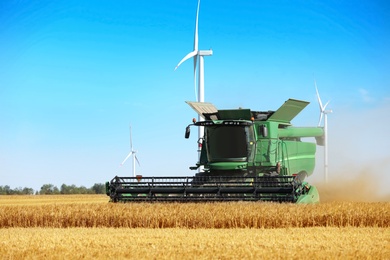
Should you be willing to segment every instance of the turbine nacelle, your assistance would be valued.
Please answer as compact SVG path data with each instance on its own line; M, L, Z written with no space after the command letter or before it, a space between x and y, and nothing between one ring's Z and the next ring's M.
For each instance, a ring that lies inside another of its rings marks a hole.
M176 66L174 70L175 72L181 64L185 61L192 57L197 58L197 56L212 56L213 52L211 49L209 50L207 50L193 51L187 54ZM194 67L196 68L196 62Z
M201 56L212 56L213 52L211 49L209 50L202 50L198 51L198 55Z

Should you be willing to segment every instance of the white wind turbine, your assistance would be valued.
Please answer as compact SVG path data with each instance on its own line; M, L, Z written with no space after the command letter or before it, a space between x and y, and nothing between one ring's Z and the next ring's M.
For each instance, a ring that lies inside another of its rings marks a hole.
M320 109L320 116L318 126L322 125L321 124L322 119L324 116L324 127L323 125L324 131L324 175L325 183L328 183L328 142L327 123L327 114L333 113L332 112L332 110L326 110L326 108L330 101L329 101L323 105L320 97L316 83L316 81L314 81L316 90L317 97Z
M195 29L194 42L194 50L189 53L179 62L175 68L175 70L185 61L193 57L194 71L194 80L195 96L198 102L204 102L204 56L210 56L213 54L213 50L198 50L198 18L199 14L200 0L198 0ZM196 80L197 62L199 58L198 82L198 96L196 93ZM198 127L198 140L201 140L203 137L203 127ZM201 121L201 116L198 114L198 121ZM201 147L201 143L199 143L199 148ZM198 151L200 157L200 148Z
M125 162L132 156L132 171L133 177L136 177L135 168L135 162L136 160L138 164L140 167L140 164L136 155L137 151L133 149L132 138L132 130L130 125L130 148L131 148L130 152L120 165L121 168Z
M196 17L195 31L194 40L194 50L189 53L179 62L175 68L175 70L185 61L193 57L194 69L194 80L195 96L197 97L196 90L196 81L197 61L199 57L199 61L198 84L198 98L197 98L196 98L198 102L204 102L204 56L210 56L214 53L213 52L212 50L198 50L198 18L199 14L200 0L198 0L198 3Z

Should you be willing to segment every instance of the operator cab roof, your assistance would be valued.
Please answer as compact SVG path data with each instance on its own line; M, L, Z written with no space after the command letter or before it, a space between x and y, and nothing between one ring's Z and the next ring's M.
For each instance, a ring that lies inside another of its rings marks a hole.
M292 99L288 99L277 111L252 111L249 109L240 109L218 110L213 104L206 102L194 102L186 101L186 103L192 107L200 116L206 120L251 120L252 116L256 121L273 121L278 122L284 124L289 124L293 118L299 114L310 102Z

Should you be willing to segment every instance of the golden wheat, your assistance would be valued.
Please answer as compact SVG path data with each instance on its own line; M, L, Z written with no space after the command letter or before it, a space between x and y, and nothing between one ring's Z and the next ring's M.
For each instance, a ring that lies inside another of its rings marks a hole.
M25 228L34 227L64 228L79 227L104 227L127 228L258 228L331 227L390 227L390 202L373 203L353 202L335 202L312 205L304 205L269 203L246 203L242 202L228 203L156 203L116 204L104 202L102 196L85 197L81 196L69 197L65 195L56 197L40 196L44 202L40 202L38 196L31 196L32 203L28 203L28 199L24 198L24 203L12 203L12 199L0 199L0 228L21 227ZM74 199L74 204L69 200Z
M278 259L390 259L390 232L388 228L362 228L346 227L344 228L298 228L274 229L152 229L74 228L69 229L35 228L26 229L20 228L0 229L0 254L3 259L141 259L241 259L245 258Z
M108 197L105 195L96 195L91 195L0 195L0 206L9 205L22 205L27 206L36 205L59 204L75 204L94 203L94 204L98 203L102 203L106 204L108 201Z
M110 258L129 259L235 259L239 258L318 259L343 258L390 259L390 203L331 202L314 205L303 205L268 203L190 203L186 204L172 203L155 203L119 204L108 203L107 196L91 195L65 195L61 196L0 196L0 254L3 259L106 259Z

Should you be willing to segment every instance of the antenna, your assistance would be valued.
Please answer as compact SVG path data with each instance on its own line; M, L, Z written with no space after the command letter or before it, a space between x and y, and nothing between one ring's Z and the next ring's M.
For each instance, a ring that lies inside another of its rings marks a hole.
M330 101L328 101L324 106L322 103L318 90L317 85L315 79L314 81L315 86L316 90L316 93L319 105L320 111L320 116L318 124L319 128L321 126L322 118L324 118L324 127L323 125L324 133L324 175L325 183L328 183L328 141L327 122L327 115L333 112L332 110L326 110L326 108Z
M139 166L140 166L139 160L138 159L136 155L137 151L133 149L132 136L132 128L130 124L130 151L126 158L123 161L120 165L121 168L131 155L132 157L132 171L133 177L136 177L135 168L135 162L136 160Z
M193 56L194 70L194 79L195 97L196 101L200 102L204 102L204 56L211 56L214 52L211 50L198 50L198 21L200 4L200 0L198 0L197 10L196 15L195 32L194 39L194 50L189 53L179 62L175 68L175 70L185 61ZM198 150L198 157L200 158L201 145L201 141L203 137L203 128L201 125L198 129L198 143L199 141ZM199 58L198 84L198 96L196 93L196 80L197 62ZM198 116L198 121L200 121L202 117ZM199 171L202 170L200 166Z

